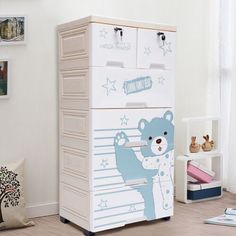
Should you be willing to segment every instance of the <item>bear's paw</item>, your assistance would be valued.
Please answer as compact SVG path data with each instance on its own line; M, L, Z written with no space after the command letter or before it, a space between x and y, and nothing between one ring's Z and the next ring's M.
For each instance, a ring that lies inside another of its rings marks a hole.
M117 146L123 146L126 142L130 141L129 140L127 136L124 132L120 132L118 133L117 133L114 139L114 145Z

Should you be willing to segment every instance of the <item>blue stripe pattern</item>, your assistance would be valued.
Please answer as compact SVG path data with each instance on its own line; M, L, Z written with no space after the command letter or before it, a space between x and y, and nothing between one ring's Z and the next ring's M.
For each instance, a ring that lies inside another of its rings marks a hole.
M97 210L95 210L95 212L106 211L106 210L117 209L118 208L130 206L132 204L126 204L124 205L120 205L115 207L105 208ZM144 204L144 202L137 202L139 203L134 203L135 207L137 205Z
M101 217L96 218L93 220L98 220L112 217L117 216L125 215L130 214L137 213L138 212L142 212L145 210L141 209L143 210L130 211L122 213L112 215Z
M94 129L95 132L104 131L115 131L128 130L137 130L137 128L118 128L114 129Z
M103 153L94 153L94 156L103 155L115 154L115 152L107 152Z
M127 190L122 190L110 192L105 193L103 192L104 193L95 194L95 196L100 196L112 194L116 193L125 192L133 191L133 189L125 189Z
M118 131L116 132L123 131L138 131L138 128L117 128L112 129L94 129L94 132L97 132L94 140L102 140L94 146L94 151L96 152L92 155L95 157L102 157L111 158L115 158L115 151L114 146L112 142L115 136L111 136L112 134L107 131ZM132 189L124 189L125 185L124 181L122 181L122 176L117 173L119 175L108 176L106 171L113 170L117 170L117 168L106 168L108 169L102 168L104 169L97 169L93 172L100 172L106 175L102 177L94 177L94 181L105 179L100 185L95 185L94 188L98 188L106 189L105 192L95 194L96 197L99 196L111 195L119 193L135 191ZM119 216L123 217L131 215L134 213L143 212L144 209L141 210L127 211L131 204L125 204L108 208L103 208L94 211L98 213L106 212L110 214L107 216L103 216L99 214L94 220L103 220L109 222L109 218L114 217L113 221ZM105 224L99 225L95 225L94 228L103 228L101 227L111 228L119 224L123 225L127 222L123 220L124 221L113 222ZM109 178L117 178L115 183L105 184L101 184ZM119 213L111 215L113 213L107 210L120 209L123 208L121 213ZM142 135L130 135L129 138L140 138ZM138 203L133 203L135 206L138 205L143 208L141 204L144 204L144 202L136 202ZM139 150L135 152L141 152ZM104 134L107 135L108 136L104 136ZM119 181L119 176L121 178ZM104 148L104 150L101 149Z
M112 144L110 145L95 145L94 148L108 147L114 147L114 145Z
M115 154L115 152L107 152L103 153L94 153L94 156L104 155ZM133 151L137 153L138 152L140 152L140 150L138 151Z
M105 139L114 139L114 136L109 136L111 137L97 137L93 138L96 140ZM130 135L127 137L141 137L141 135Z
M97 169L93 171L95 172L104 171L113 170L117 170L117 168L109 168L105 169Z
M98 185L94 186L95 188L109 186L121 184L124 184L124 182L120 182L118 183L108 184L102 185Z
M95 179L103 179L108 178L121 177L121 175L115 175L114 176L110 176L98 177L93 178Z

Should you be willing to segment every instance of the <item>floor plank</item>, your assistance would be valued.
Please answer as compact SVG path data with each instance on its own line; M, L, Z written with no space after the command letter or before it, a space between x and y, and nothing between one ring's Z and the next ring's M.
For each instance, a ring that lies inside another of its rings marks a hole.
M176 202L175 207L175 213L171 220L167 222L159 220L152 222L144 222L130 225L121 228L98 233L97 236L110 236L108 235L117 236L127 236L131 235L140 236L156 236L160 235L165 236L171 235L172 236L236 236L236 227L216 226L203 224L203 220L212 217L222 214L226 207L232 207L236 208L236 195L225 193L222 199L190 204L184 204ZM62 224L59 220L59 216L53 216L43 217L34 219L36 226L28 228L15 230L4 231L0 232L0 236L82 236L83 234L80 228L72 224Z

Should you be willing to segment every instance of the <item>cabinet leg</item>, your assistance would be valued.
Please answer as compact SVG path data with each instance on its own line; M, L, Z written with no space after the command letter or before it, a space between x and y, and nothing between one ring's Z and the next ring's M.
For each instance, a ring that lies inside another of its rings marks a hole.
M172 218L170 217L171 216L162 218L164 221L168 221Z
M70 221L66 219L65 218L60 216L60 221L65 224L70 223Z
M85 236L95 236L95 233L85 230L84 233Z

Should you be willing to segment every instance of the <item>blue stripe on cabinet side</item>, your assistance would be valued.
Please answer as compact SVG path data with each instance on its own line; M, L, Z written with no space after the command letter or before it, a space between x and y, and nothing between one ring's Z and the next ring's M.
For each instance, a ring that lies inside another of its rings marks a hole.
M114 136L109 136L111 137L94 137L95 140L104 139L114 139ZM127 137L141 137L141 135L130 135Z
M105 169L97 169L93 171L95 172L104 171L113 170L117 170L117 168L109 168Z
M115 209L123 207L129 206L132 204L127 204L123 205L120 205L115 207L105 208L93 211L96 212L104 211L108 210ZM144 204L144 202L140 202L136 203L133 203L134 206L135 204L135 206L140 204Z
M107 152L103 153L94 153L94 156L103 155L115 154L115 152Z
M114 145L112 144L110 145L95 145L94 148L107 147L114 147Z
M117 129L117 131L121 130L119 131L126 130L137 130L137 128L117 128L113 129L94 129L95 132L104 131L116 131Z
M103 153L94 153L93 155L95 156L102 155L115 154L115 152L105 152ZM136 152L141 152L139 151L133 151Z
M113 185L124 184L124 182L120 182L118 183L108 184L102 185L98 185L94 186L95 188L102 187L112 186Z
M95 196L101 196L115 193L125 192L134 191L133 189L126 189L124 190L115 191L111 192L103 193L95 194Z
M98 228L107 226L114 225L122 223L125 223L127 221L117 221L119 222L115 222L101 225L95 226L94 227L94 228Z
M117 214L101 217L96 218L93 220L98 220L112 217L117 216L125 215L130 214L137 213L138 212L142 212L145 210L141 209L143 210L138 210L130 212L129 211L127 212Z
M117 177L121 177L121 175L116 175L112 176L108 176L100 177L95 177L94 180L100 179L111 178Z

